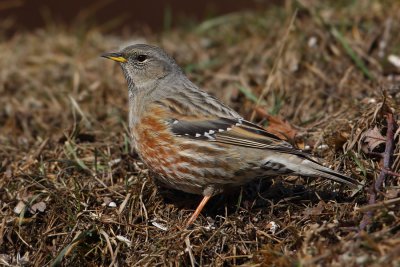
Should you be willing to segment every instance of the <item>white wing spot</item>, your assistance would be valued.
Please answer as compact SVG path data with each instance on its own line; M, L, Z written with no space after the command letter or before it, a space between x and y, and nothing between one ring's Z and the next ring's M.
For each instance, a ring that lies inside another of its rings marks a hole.
M213 130L209 130L209 134L214 134L216 132Z
M214 138L210 135L208 134L210 133L205 132L204 135L206 137L209 139L214 140Z
M196 132L195 137L201 137L202 135L198 133L197 134Z

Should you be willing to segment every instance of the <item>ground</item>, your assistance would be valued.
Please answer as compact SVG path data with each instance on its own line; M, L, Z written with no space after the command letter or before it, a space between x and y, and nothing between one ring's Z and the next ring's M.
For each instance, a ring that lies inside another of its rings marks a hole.
M55 266L195 265L222 266L400 266L400 208L399 204L400 168L399 121L400 107L400 3L396 1L355 1L327 2L301 0L263 11L235 13L159 33L124 31L120 34L109 34L109 27L122 27L112 23L99 26L74 25L69 27L51 24L47 27L33 32L18 32L11 37L1 34L0 54L0 265ZM270 180L256 181L229 194L214 197L191 228L185 229L185 223L201 198L157 186L149 172L132 149L127 127L127 89L122 73L116 63L98 57L101 53L115 50L130 43L144 41L162 47L175 58L194 82L238 111L246 118L277 132L294 144L319 158L329 166L360 181L365 187L356 190L326 180L303 177L274 177ZM1 21L0 33L7 31L11 21Z

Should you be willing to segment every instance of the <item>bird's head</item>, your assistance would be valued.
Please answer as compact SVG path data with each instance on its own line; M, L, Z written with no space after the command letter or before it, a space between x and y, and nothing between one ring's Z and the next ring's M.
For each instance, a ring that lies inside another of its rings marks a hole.
M119 62L122 68L130 89L134 88L139 89L146 87L149 88L153 88L155 83L159 80L175 73L180 72L180 69L172 58L165 53L162 49L154 46L143 44L135 44L125 48L119 52L106 53L101 56L118 62Z

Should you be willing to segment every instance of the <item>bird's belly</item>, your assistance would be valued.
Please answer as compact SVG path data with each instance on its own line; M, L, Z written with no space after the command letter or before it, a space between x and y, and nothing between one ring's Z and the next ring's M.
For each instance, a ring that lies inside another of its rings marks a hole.
M160 132L156 133L142 128L140 132L136 132L135 139L137 151L143 161L150 170L158 174L157 178L164 184L172 188L195 194L202 194L207 187L212 186L216 188L216 192L221 192L226 187L239 186L255 178L253 170L244 168L243 162L233 154L228 151L223 147L216 144L202 141L196 142L176 137L165 132ZM242 170L239 175L238 170ZM249 171L247 174L245 169Z

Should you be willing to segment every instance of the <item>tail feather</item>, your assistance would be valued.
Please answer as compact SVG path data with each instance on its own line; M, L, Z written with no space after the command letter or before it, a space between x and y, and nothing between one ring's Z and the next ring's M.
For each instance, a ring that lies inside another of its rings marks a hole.
M352 178L340 173L330 169L317 163L310 161L309 161L304 164L313 170L315 174L309 176L317 177L319 176L325 178L341 183L349 185L354 187L358 187L360 184L358 181Z
M326 167L311 159L306 157L293 154L291 155L285 154L280 155L282 156L275 155L264 160L271 162L272 161L284 165L287 169L292 171L292 173L302 176L315 177L321 177L325 178L341 183L349 185L353 187L359 187L361 184L356 180L352 178Z

